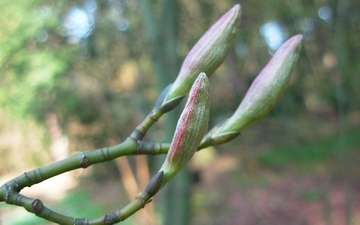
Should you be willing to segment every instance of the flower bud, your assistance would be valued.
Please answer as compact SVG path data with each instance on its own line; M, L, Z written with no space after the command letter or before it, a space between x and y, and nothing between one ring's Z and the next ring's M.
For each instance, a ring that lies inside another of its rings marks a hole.
M297 61L301 47L302 35L296 35L288 40L280 47L272 58L252 83L243 100L236 111L222 126L219 130L217 135L227 133L238 132L247 126L263 118L273 108L284 92L289 82L291 71Z
M195 81L192 87L185 107L178 121L174 136L166 158L160 170L164 172L164 179L163 186L184 167L195 153L207 129L209 117L210 105L209 82L205 73L201 73Z
M186 57L183 63L177 78L171 87L163 105L187 94L192 85L200 72L204 72L209 76L219 67L226 57L230 49L233 45L234 41L239 29L240 21L240 5L237 4L225 14L211 27L205 33L190 51Z

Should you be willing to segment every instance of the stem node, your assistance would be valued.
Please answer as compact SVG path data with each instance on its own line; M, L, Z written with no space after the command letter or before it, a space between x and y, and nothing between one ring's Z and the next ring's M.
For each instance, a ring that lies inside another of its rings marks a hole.
M39 199L34 199L31 204L32 206L33 211L37 216L42 210L44 205L43 204L41 200Z
M82 152L82 156L80 162L80 167L82 168L86 168L90 165L90 161L86 155Z
M116 213L112 212L114 213L107 214L104 216L103 221L107 224L111 225L112 224L117 223L123 220L121 217L122 216L117 216Z

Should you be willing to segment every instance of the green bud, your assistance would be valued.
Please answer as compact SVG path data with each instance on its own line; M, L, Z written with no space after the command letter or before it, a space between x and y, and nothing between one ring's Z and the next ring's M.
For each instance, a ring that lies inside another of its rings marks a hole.
M166 104L163 104L166 97L172 85L173 84L170 84L161 92L155 104L154 109L156 109L160 108L163 114L169 111L170 111L178 105L185 96L180 96L176 98L174 98L170 101L167 101Z
M263 118L273 108L284 92L289 82L291 71L297 61L301 47L302 35L296 35L284 43L277 51L253 82L235 113L224 123L217 133L217 135L234 132L239 132L247 126Z
M178 121L174 136L166 158L160 170L164 172L164 180L162 187L181 170L182 170L194 154L196 151L204 135L207 130L209 118L210 104L209 82L205 73L201 73L195 81L192 87L185 107Z
M200 72L204 72L209 76L222 64L234 42L236 36L238 32L240 23L240 5L237 4L225 14L211 27L207 31L199 40L187 55L183 63L177 78L173 84L163 104L164 104L187 94L195 80Z
M164 175L162 171L160 171L150 180L144 191L151 196L154 196L160 189L162 185L163 181Z
M228 142L233 139L240 135L240 132L236 132L218 133L220 129L226 120L221 122L216 125L205 135L200 144L199 149L205 148L209 146L213 146L222 144Z

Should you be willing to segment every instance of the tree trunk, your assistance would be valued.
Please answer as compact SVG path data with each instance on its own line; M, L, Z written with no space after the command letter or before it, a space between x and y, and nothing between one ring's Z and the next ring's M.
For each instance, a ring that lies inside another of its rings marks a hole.
M177 31L178 27L177 16L177 2L174 0L167 0L162 2L162 13L159 19L155 19L152 12L152 4L147 0L140 0L141 4L146 32L151 53L152 62L154 71L157 77L158 83L157 87L159 91L163 90L166 86L174 81L179 71L180 65L179 57L176 51ZM162 206L162 223L176 225L188 224L190 203L190 182L188 169L184 169L166 185L161 192ZM165 138L168 142L172 139L176 124L180 114L180 109L176 108L165 116L165 126L163 130L165 134ZM164 155L159 161L159 166L161 165L165 157Z

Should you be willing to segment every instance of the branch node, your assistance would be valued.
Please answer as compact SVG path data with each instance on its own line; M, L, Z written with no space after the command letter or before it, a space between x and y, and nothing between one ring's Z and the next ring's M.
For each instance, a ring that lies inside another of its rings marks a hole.
M130 134L129 138L133 139L134 140L142 140L144 138L145 134L138 129L136 127L133 132Z
M162 151L162 145L163 144L159 143L159 153L163 152ZM155 145L154 143L152 151L153 155L155 155Z
M13 179L14 182L16 186L16 189L19 191L18 189L20 186L17 180L18 178L17 177Z
M151 155L155 155L156 154L155 149L155 144L156 143L152 142L149 148L149 152Z
M152 110L149 115L149 119L150 118L155 121L158 121L160 119L156 116L155 115Z
M100 149L100 151L103 157L103 161L108 161L110 160L110 156L109 147L105 147L105 148Z
M141 140L137 140L136 145L137 143L136 150L135 154L138 155L142 152L141 151L143 145L143 141Z
M85 218L73 218L73 225L89 225L89 219Z
M139 196L135 197L135 199L139 200L141 202L142 208L145 208L145 206L147 202Z
M38 199L34 199L31 204L33 209L34 214L38 215L41 211L44 205L43 205L42 201Z
M52 211L48 208L47 207L42 216L44 219L48 219L51 212Z
M80 162L80 167L85 168L86 168L90 165L90 161L85 154L85 153L82 152L82 156Z
M4 199L6 203L10 203L8 202L11 194L12 194L13 190L13 188L12 187L8 187L10 186L6 183L5 182L5 186L7 190L5 197L5 199Z
M35 179L35 182L38 183L43 181L44 179L42 174L40 170L40 168L38 168L34 170L33 171Z
M31 185L31 180L27 174L27 172L24 172L24 175L26 179L27 179L29 184L28 187L32 186Z
M106 214L103 219L103 221L107 224L111 225L112 224L117 223L123 220L121 216L117 216L116 213L112 212L114 213L108 214Z
M17 205L21 206L20 205L21 200L23 197L23 195L19 194L17 194L14 204Z

